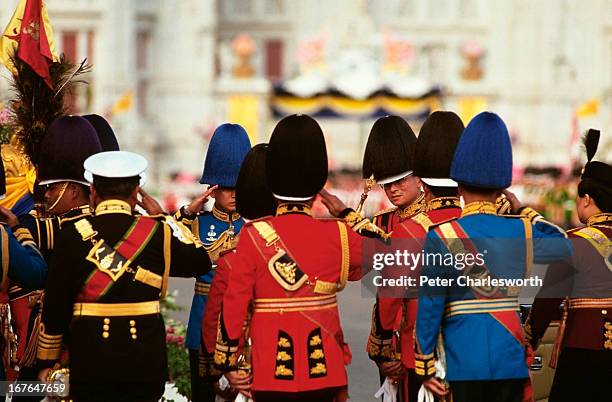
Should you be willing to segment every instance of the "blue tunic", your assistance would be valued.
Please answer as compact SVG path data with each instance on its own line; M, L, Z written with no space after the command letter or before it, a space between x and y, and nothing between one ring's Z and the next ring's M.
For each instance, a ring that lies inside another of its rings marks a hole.
M20 244L14 236L9 228L3 225L4 230L0 231L0 260L4 263L8 258L8 278L5 278L3 269L0 269L0 280L3 282L9 279L24 287L35 289L39 289L44 287L47 271L47 265L39 252L31 245L24 246ZM0 381L5 381L5 371L2 363L0 360ZM8 255L2 255L4 249L8 249Z
M442 267L438 261L422 269L422 274L428 278L441 277L453 280L449 286L426 284L420 288L415 334L416 342L416 352L424 361L431 359L438 340L438 333L442 333L447 369L447 380L454 381L519 379L528 377L524 348L506 328L489 313L452 314L444 313L450 302L461 300L476 300L476 295L473 289L463 286L465 279L458 284L457 279L466 273L454 267ZM548 263L566 258L572 254L572 248L563 231L553 225L541 220L531 223L533 242L525 243L526 229L522 219L481 213L464 216L456 220L479 252L486 249L484 260L492 278L514 279L526 277L528 244L532 244L533 263ZM451 252L435 230L429 230L426 241L425 254L440 253L444 255Z
M214 244L224 232L228 230L230 226L229 222L218 218L211 212L207 212L199 215L192 226L194 233L207 248ZM206 305L207 295L194 293L190 313L186 339L185 343L187 348L195 350L199 350L201 343L201 325L204 314L204 310ZM208 274L198 277L196 282L196 286L203 284L209 287L213 280L216 264L213 264L213 268ZM234 232L237 235L242 227L244 220L240 218L233 222Z

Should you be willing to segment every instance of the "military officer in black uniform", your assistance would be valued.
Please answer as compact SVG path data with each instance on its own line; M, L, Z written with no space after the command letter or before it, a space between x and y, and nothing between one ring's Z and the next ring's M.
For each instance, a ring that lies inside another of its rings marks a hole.
M44 380L60 356L62 343L66 342L70 356L70 392L75 402L90 401L158 401L164 391L164 383L168 377L164 322L160 312L159 300L165 294L168 276L194 277L205 274L211 269L211 262L201 243L194 238L190 231L170 217L162 215L152 217L136 216L133 212L147 162L142 156L124 151L98 153L85 160L86 179L91 183L91 202L95 209L93 216L79 219L64 226L55 248L47 281L45 305L43 310L38 358L39 364L43 368L38 377Z
M44 188L44 216L39 216L32 214L20 217L20 227L13 228L18 238L29 236L37 245L47 260L49 260L61 227L64 222L69 222L91 213L89 206L89 186L84 177L83 163L89 156L103 151L97 132L94 128L85 118L78 116L62 116L54 121L49 127L42 142L38 171L39 186Z
M65 224L91 214L89 206L89 186L84 177L83 164L86 158L103 150L96 130L85 118L77 116L63 116L54 120L47 130L42 141L37 174L39 182L39 189L44 195L44 209L40 215L35 211L16 217L8 210L3 212L17 239L21 242L33 242L41 252L48 264L61 228ZM28 289L16 283L10 283L9 294L15 330L19 339L19 345L15 362L19 372L19 380L30 381L36 379L37 371L35 365L36 358L37 338L34 330L39 324L42 293L41 289ZM34 401L38 398L18 396L15 401Z

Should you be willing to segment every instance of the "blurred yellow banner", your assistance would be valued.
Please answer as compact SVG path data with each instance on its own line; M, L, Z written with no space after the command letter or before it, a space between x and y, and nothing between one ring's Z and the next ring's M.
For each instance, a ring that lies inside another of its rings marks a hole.
M596 115L598 113L599 103L599 99L595 98L590 100L577 107L576 111L576 115L581 118L592 116Z
M249 95L233 95L228 98L227 121L233 123L240 124L247 132L252 145L257 144L259 137L259 100L257 96Z
M129 90L123 93L121 97L115 103L112 107L112 114L119 114L127 111L132 108L133 100L133 92Z
M487 110L488 105L487 98L482 96L474 96L472 97L463 97L459 98L458 105L458 113L464 124L467 125L471 119L479 113Z

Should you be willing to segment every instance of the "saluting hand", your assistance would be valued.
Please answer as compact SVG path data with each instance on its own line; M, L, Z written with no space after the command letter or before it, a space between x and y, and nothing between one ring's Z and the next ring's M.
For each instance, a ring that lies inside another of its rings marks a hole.
M8 209L2 206L0 206L0 221L2 221L8 224L8 226L12 229L16 227L19 223L19 221L16 215L14 214Z
M338 217L342 211L343 211L348 207L338 197L324 189L319 192L322 202L332 216Z
M187 207L187 212L195 215L196 214L201 211L209 196L220 186L216 185L211 187L210 187L199 196L192 201Z
M522 204L515 194L510 191L506 189L506 190L502 191L508 201L510 202L512 210L513 213L517 213L518 211L522 206Z
M137 204L141 207L150 215L155 215L164 214L165 212L164 210L155 198L151 196L147 193L141 188L139 190L139 194L141 198L140 200L137 200Z

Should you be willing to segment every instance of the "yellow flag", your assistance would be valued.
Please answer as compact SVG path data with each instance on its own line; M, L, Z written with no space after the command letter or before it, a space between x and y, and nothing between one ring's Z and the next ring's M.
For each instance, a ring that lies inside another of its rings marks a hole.
M599 103L599 99L594 98L579 106L576 110L576 115L581 118L592 116L596 115L598 113Z
M112 107L112 114L119 114L128 111L132 108L133 100L133 91L129 90L123 93L122 95L115 103Z
M486 111L488 104L486 97L478 96L470 96L466 97L461 97L458 102L458 113L464 124L467 125L472 118L481 112Z
M257 96L249 95L234 95L229 97L228 102L227 117L227 121L241 125L247 132L252 145L258 143L259 133L259 101Z
M12 17L4 31L2 37L0 37L0 63L4 64L14 75L15 71L10 61L10 57L16 49L17 45L17 41L8 37L18 35L21 28L21 20L22 20L27 0L20 0L20 1Z
M0 39L0 63L4 65L14 74L16 73L10 61L10 56L13 55L17 47L18 43L15 39L11 38L19 34L27 0L20 0L11 18ZM45 4L43 1L41 13L45 32L51 53L55 62L59 61L59 57L56 48L52 28Z

